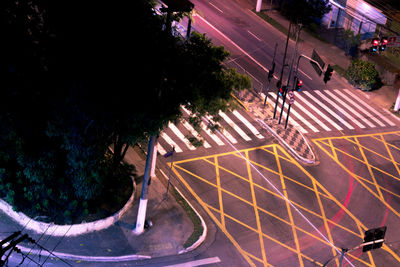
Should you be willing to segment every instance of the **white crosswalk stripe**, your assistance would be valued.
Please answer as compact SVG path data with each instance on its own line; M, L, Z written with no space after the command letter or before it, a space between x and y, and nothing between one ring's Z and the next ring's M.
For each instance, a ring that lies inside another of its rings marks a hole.
M252 139L239 127L223 112L221 111L219 111L219 115L237 132L244 140L249 141Z
M390 116L389 112L384 112L379 109L373 108L365 101L354 93L347 89L336 89L334 90L317 90L311 91L295 92L295 101L292 107L289 122L297 128L302 133L338 130L342 131L346 128L353 130L356 128L366 128L387 127L396 125L392 120L395 118ZM170 122L166 131L162 132L157 147L160 154L165 154L174 146L176 152L183 152L184 149L189 150L193 150L197 149L189 140L189 136L203 141L203 148L208 149L226 145L225 142L230 142L234 144L245 141L247 142L264 139L265 135L259 124L255 121L248 120L243 111L235 110L231 112L218 112L221 119L217 122L212 120L211 116L206 116L200 124L202 130L196 131L188 119L183 118L178 126ZM207 124L209 122L214 125L218 125L219 129L223 136L220 137L213 133ZM274 107L277 94L270 91L268 101ZM282 124L285 123L287 113L288 103L286 103L284 111L282 115ZM279 98L278 116L279 118L283 98ZM193 116L190 111L182 107L183 112L192 118Z
M355 95L348 89L344 89L348 95L352 96L353 98L357 99L358 102L366 108L372 112L387 123L391 126L395 126L396 124L391 121L381 114L374 109L369 105L366 103L361 99Z
M207 119L215 125L218 125L219 126L221 130L220 130L222 133L231 143L236 144L238 141L223 127L222 126L219 122L215 122L211 117L212 116L206 116Z
M168 126L180 140L184 142L184 143L190 150L194 150L196 149L190 142L182 133L173 123L169 123Z
M175 148L175 151L179 153L179 152L183 152L183 150L169 137L166 133L162 132L161 131L161 136L170 146Z
M343 124L348 128L350 129L354 129L354 127L352 126L339 116L333 111L319 100L315 97L309 92L308 91L304 91L304 93L318 105L329 113Z
M185 120L183 120L183 126L194 136L199 140L201 140L203 139L197 131ZM205 148L209 148L212 146L205 140L203 140L203 145Z
M296 98L298 99L313 110L331 124L337 129L339 130L343 130L340 126L333 121L322 112L309 102L301 95L301 92L300 94L296 94ZM317 118L310 112L298 102L295 102L295 107L299 106L302 111L308 116L311 118L319 125L327 131L331 131L332 130L328 127L321 121Z
M235 109L232 113L241 121L245 124L248 129L258 138L260 139L264 139L264 135L263 137L260 132L247 120L236 110Z
M317 91L315 91L318 95L331 105L336 108L339 112L345 116L351 121L361 128L365 128L365 126L359 122L349 114L342 108L336 103L331 99L326 96L327 90L323 91L325 92Z
M355 114L362 120L370 127L377 127L372 123L368 120L368 119L364 117L356 111L350 107L348 106L346 106L348 110ZM341 90L334 90L335 92L348 102L354 107L356 107L359 105L356 103L350 98L341 92ZM363 109L360 109L361 112L368 116L370 115L364 111L366 110ZM377 120L378 124L381 124L381 126L384 126L384 124L379 123L379 120ZM374 117L371 118L375 119Z
M310 128L317 132L319 130L317 129L299 114L296 111L292 110L291 109L291 113L297 117L302 121L307 124ZM303 133L308 133L308 131L302 127L299 123L290 116L289 117L289 122L293 124L295 126ZM276 94L275 93L271 93L272 96L275 100L273 103L272 100L268 98L267 102L268 101L272 103L271 104L275 105L276 98ZM287 115L288 114L284 111L283 110L282 116L282 120L285 120ZM280 96L279 101L279 103L282 104L283 102L282 98ZM278 115L279 114L277 110L277 117ZM279 106L279 111L281 110Z

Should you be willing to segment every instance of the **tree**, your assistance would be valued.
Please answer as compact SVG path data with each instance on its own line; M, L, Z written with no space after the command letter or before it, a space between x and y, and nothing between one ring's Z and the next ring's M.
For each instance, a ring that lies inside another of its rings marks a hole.
M346 78L348 79L350 83L364 90L368 90L375 89L380 87L382 83L378 72L375 68L374 63L368 61L360 60L353 60L351 64L348 68L345 74Z
M55 211L68 207L67 216L73 216L74 209L85 208L82 203L96 199L116 178L131 173L131 167L120 164L128 147L159 133L171 121L177 120L182 116L180 108L184 104L197 116L217 114L219 109L227 109L233 90L249 87L249 79L230 69L224 68L222 64L229 54L221 47L216 47L202 34L193 34L189 41L173 36L164 30L163 18L156 15L151 2L142 0L112 5L104 3L73 0L65 1L37 0L26 2L7 0L0 3L0 12L3 19L0 23L4 39L0 69L2 73L0 107L0 196L5 197L19 208L32 207L32 212L40 212L50 215ZM109 147L113 147L114 154L108 152Z
M297 24L301 23L303 26L307 26L314 22L318 22L322 19L323 15L330 11L331 8L329 4L329 0L281 0L281 10L282 14L286 16L292 23Z

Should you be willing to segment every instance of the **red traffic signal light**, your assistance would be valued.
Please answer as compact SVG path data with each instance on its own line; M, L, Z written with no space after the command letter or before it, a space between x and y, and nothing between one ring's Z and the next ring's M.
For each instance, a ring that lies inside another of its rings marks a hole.
M282 96L283 96L286 91L287 87L285 86L283 86L279 88L279 95Z
M385 45L389 42L388 41L387 37L382 37L381 40L381 45Z
M371 42L372 45L374 46L378 46L379 44L379 38L373 38Z
M298 79L296 76L294 80L295 82L295 87L294 89L299 92L301 91L301 86L302 88L303 81L299 79Z

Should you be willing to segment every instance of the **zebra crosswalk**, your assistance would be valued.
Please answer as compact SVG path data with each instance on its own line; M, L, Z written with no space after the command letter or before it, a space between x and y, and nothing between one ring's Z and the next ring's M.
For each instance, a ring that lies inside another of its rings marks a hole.
M211 117L206 117L208 121L217 126L221 135L216 134L207 126L205 122L200 122L201 132L196 131L188 121L187 117L192 115L188 110L182 107L183 112L186 116L177 125L170 123L159 136L157 148L160 154L164 154L171 150L173 147L177 153L190 150L194 150L197 148L188 140L191 138L195 138L198 140L202 140L202 145L198 147L208 148L226 146L228 141L233 144L236 144L243 141L248 142L254 140L261 140L266 137L260 132L261 126L255 121L243 110L234 110L231 112L219 112L220 120L218 121L213 121Z
M317 133L322 131L345 130L363 129L381 127L391 127L397 125L393 122L400 119L378 107L373 107L367 103L367 100L348 89L335 89L333 90L319 90L295 92L295 101L291 109L289 121L299 129L303 133ZM269 93L268 102L274 106L276 99L276 93ZM286 113L284 111L283 115L286 119ZM281 97L279 103L282 103Z
M336 89L332 90L320 90L295 92L295 102L291 109L290 114L289 122L294 125L297 129L303 133L314 133L349 130L359 129L391 127L396 125L395 121L399 119L389 113L378 107L372 107L367 100L348 89ZM252 119L250 115L243 110L234 110L231 112L219 112L220 121L213 121L211 117L206 117L208 121L215 125L219 126L219 135L209 129L205 122L201 122L200 129L195 129L189 122L188 117L192 116L189 110L182 106L184 117L178 124L169 123L160 136L157 147L160 154L165 154L174 147L176 152L193 151L200 147L207 149L226 146L228 142L234 144L248 142L255 140L261 141L266 137L264 132L258 122ZM274 105L276 100L276 93L270 92L267 100L269 104ZM202 144L195 146L192 142L195 140L202 140ZM286 103L283 115L283 120L286 120L287 105ZM278 100L282 105L282 97ZM277 114L279 117L280 106Z

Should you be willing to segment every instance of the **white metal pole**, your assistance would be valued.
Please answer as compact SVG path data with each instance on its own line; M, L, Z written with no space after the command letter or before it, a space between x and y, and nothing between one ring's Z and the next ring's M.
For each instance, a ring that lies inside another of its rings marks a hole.
M256 12L260 12L261 10L262 0L257 0L256 8Z
M156 138L155 136L151 136L149 141L145 168L144 179L143 177L141 196L140 198L138 211L136 225L134 230L132 231L137 235L143 234L146 215L147 205L148 200L147 197L147 192L149 184L150 178L150 170L152 165L153 155L154 151L155 151L154 147L156 143Z
M394 108L394 111L399 111L400 107L400 87L399 89L398 95L397 97Z

